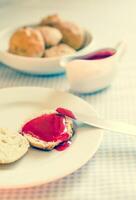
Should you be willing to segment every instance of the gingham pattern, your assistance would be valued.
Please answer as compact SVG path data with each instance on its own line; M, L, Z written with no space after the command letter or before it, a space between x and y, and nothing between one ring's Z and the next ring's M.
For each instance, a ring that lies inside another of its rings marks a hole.
M117 135L114 133L106 133L102 145L92 160L79 170L71 175L56 182L43 186L27 189L12 190L0 191L0 200L46 200L44 199L53 200L83 200L81 199L90 200L90 199L97 200L102 199L106 200L113 199L111 200L117 199L122 200L126 198L131 200L136 198L136 169L135 171L136 163L136 139L127 136ZM120 70L118 76L112 86L103 92L93 95L80 95L93 105L99 112L103 116L108 119L120 119L126 121L135 122L136 105L136 97L135 88L136 84L135 75L135 65L130 65L128 71L128 66L123 66L124 70ZM68 88L68 84L64 76L52 77L34 77L15 72L1 65L0 68L0 87L25 86L39 86L52 87L64 90Z
M81 95L81 97L85 99L95 107L104 118L120 120L128 122L135 123L136 119L136 94L135 90L136 86L136 80L135 76L136 72L135 55L135 43L133 40L135 39L136 31L134 28L135 10L135 1L111 0L96 1L88 0L80 2L76 0L62 1L58 0L54 1L53 0L47 1L28 1L25 0L20 2L21 9L18 9L17 0L0 0L0 16L2 20L0 26L3 27L9 24L8 14L14 13L14 16L11 15L10 20L11 23L15 23L15 16L18 16L19 20L23 21L26 15L22 15L27 9L32 11L32 16L36 19L39 13L42 15L47 11L59 10L62 14L71 16L78 21L85 21L85 24L91 25L94 32L98 38L99 44L106 43L107 41L116 40L125 33L129 46L128 51L119 71L117 78L110 88L100 93L91 95ZM9 190L0 190L0 200L110 200L125 200L136 200L136 138L120 135L113 133L106 132L102 143L94 158L79 170L71 175L56 182L41 186L27 189ZM35 77L22 74L0 65L0 87L25 86L40 86L51 87L66 90L68 89L68 84L64 76L52 77ZM86 15L81 17L82 9L86 9ZM74 13L76 5L78 12ZM104 24L100 22L100 19L104 21ZM106 30L108 34L104 34ZM105 24L105 29L103 28Z

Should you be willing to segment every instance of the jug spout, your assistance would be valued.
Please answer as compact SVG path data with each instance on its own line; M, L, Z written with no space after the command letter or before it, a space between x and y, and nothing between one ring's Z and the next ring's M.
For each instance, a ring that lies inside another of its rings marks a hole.
M116 54L115 55L119 61L123 59L122 58L126 50L127 46L126 42L125 41L121 41L116 45L115 50L116 48Z
M122 41L118 43L115 47L116 48L107 48L101 49L91 52L89 51L88 53L84 54L71 55L63 57L60 61L60 65L63 67L65 67L67 64L68 63L74 60L88 60L93 61L103 59L110 57L111 57L116 60L121 60L121 59L125 52L126 48L126 42L124 41Z

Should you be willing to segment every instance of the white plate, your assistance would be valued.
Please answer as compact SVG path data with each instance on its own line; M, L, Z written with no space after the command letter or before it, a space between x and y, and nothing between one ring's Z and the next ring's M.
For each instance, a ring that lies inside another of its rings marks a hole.
M37 150L31 148L27 154L20 160L12 164L0 166L0 188L17 188L28 187L46 183L54 181L67 175L73 172L79 168L87 162L94 154L98 148L102 139L102 135L103 135L101 130L89 127L79 128L76 135L73 140L72 144L69 148L64 151L60 152L55 150L48 152ZM48 108L55 108L59 106L66 107L72 110L77 110L80 112L90 112L96 116L96 113L90 104L80 98L68 93L47 88L31 87L20 87L16 88L9 88L0 90L0 123L1 127L6 127L15 130L19 129L23 121L27 119L35 113Z
M33 74L46 75L57 74L64 73L65 69L64 68L60 66L60 60L65 57L61 57L45 58L37 58L25 57L12 54L7 52L9 45L9 40L14 31L18 28L9 28L5 29L0 32L0 62L1 62L14 69L17 70L27 73ZM85 41L84 46L81 50L71 55L77 55L83 52L85 52L89 49L91 49L93 42L92 34L87 30L85 30Z

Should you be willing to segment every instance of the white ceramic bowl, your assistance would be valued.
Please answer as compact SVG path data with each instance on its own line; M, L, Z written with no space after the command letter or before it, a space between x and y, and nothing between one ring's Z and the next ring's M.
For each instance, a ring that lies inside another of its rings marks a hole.
M10 38L12 34L17 28L9 28L2 30L0 33L0 62L1 62L14 69L17 70L27 73L36 74L44 74L48 75L51 74L59 74L64 72L66 70L60 66L60 61L62 58L63 57L44 58L37 58L25 57L12 54L7 51L8 50L9 42L9 38ZM76 55L77 55L85 51L87 51L87 49L91 49L92 43L93 45L93 38L91 33L87 30L85 30L85 40L84 47L80 50L73 54Z

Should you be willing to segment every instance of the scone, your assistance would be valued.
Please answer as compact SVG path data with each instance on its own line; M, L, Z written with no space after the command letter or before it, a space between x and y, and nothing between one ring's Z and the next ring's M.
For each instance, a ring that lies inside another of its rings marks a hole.
M37 31L38 30L40 31L42 35L46 46L48 47L57 45L62 39L62 33L57 29L52 27L46 26L39 26L41 27L37 27Z
M79 49L83 46L84 42L84 38L85 38L83 29L79 27L79 26L72 22L65 21L61 21L61 22L55 24L54 26L61 31L61 32L63 36L63 42L75 49Z
M60 22L61 20L61 19L58 14L52 14L54 15L50 15L46 17L44 17L40 23L40 25L45 26L46 25L53 26Z
M51 150L60 144L66 141L67 141L73 136L74 132L74 127L73 120L70 118L66 116L63 116L55 111L51 113L50 113L41 115L29 121L23 126L21 131L22 133L28 140L32 146L40 149L47 150Z
M58 14L53 14L55 15L50 15L42 19L41 23L39 23L43 26L46 25L56 27L58 29L59 29L63 36L63 42L75 49L79 49L83 46L85 37L84 34L84 32L82 28L76 24L72 22L67 21L63 21L59 16Z
M25 27L27 28L21 28L16 31L11 37L9 43L9 52L22 56L33 57L42 57L43 53L44 53L44 49L45 43L43 38L40 32L40 31L31 28Z
M11 163L21 158L27 152L29 147L29 143L25 137L18 133L14 133L7 131L9 130L0 129L0 164L6 164Z
M72 54L76 52L73 48L65 44L60 44L58 45L57 45L48 49L45 50L45 55L43 56L48 57L54 57L67 55Z

